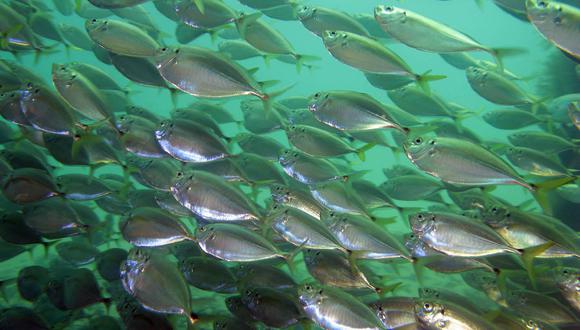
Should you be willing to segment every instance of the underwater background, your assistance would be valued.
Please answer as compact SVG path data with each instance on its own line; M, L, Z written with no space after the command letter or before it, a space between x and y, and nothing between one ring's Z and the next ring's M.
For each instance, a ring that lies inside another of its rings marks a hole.
M451 0L447 1L425 0L390 1L352 0L297 1L295 6L316 6L334 9L352 15L363 14L372 15L377 5L391 5L404 8L450 26L488 46L524 49L522 53L502 59L505 68L523 79L516 82L526 93L544 101L550 117L550 100L562 95L580 93L578 64L548 41L528 21L514 17L490 1ZM115 285L99 276L94 256L87 264L75 265L58 255L56 246L63 242L87 239L83 235L49 241L47 251L44 244L28 245L26 251L0 263L1 308L19 306L31 308L49 324L51 329L99 329L95 319L99 316L108 315L116 318L118 328L124 327L115 305L114 295L107 290ZM306 62L299 71L295 65L260 57L238 61L246 69L258 69L253 75L257 81L276 81L275 85L265 87L266 91L292 87L272 101L276 102L293 97L309 98L317 92L339 90L366 93L382 103L393 105L386 91L372 86L361 71L342 63L331 55L320 38L305 28L299 20L279 20L264 15L260 19L279 31L291 43L298 54L312 55L320 59ZM225 108L237 122L220 124L223 135L229 139L233 154L242 153L234 138L241 132L246 132L240 102L253 98L249 96L217 99L200 98L180 92L173 96L167 89L142 85L129 80L114 67L99 60L93 52L59 44L49 49L38 52L0 52L0 59L15 62L33 72L51 86L52 65L79 62L96 66L126 90L126 104L141 107L161 118L170 118L173 109L187 106L197 100L209 101ZM431 92L471 113L463 119L449 121L469 134L475 135L486 147L509 145L508 135L518 131L494 128L483 120L482 114L507 107L487 101L470 88L465 72L448 64L438 54L414 49L389 38L378 40L401 57L417 73L444 75L445 79L429 82ZM111 307L98 303L73 311L59 310L43 294L35 303L20 298L16 279L23 268L36 265L66 273L68 268L84 268L90 270L96 277L102 297L112 299ZM361 269L368 269L378 288L397 284L396 290L384 296L416 297L418 288L425 286L446 289L465 296L475 303L489 304L486 294L466 284L461 274L444 274L425 269L422 273L422 284L417 280L415 271L411 263L390 263L368 260L362 262ZM363 161L355 154L341 156L337 163L355 173L364 173L363 178L377 185L388 180L383 171L399 164L414 168L395 138L388 137L393 149L378 144L367 151ZM90 207L100 220L110 222L91 237L90 242L100 252L115 248L130 250L133 246L124 240L119 231L120 220L125 215L109 214L92 201L81 202ZM232 294L215 293L190 286L192 311L203 320L230 315L223 300ZM489 194L515 206L524 204L527 212L542 212L530 192L518 185L496 185ZM175 36L177 23L160 14L151 0L140 5L159 31L159 44L169 47L180 46ZM555 216L575 231L580 230L578 204L568 201L553 191L549 193ZM49 10L53 22L73 25L84 31L85 19L76 13L66 16L54 8L52 1L39 1L49 8L35 8L34 1L2 1L6 4L21 2L40 12ZM401 239L410 232L409 223L391 208L374 212L378 217L396 219L394 223L384 224L390 233ZM395 201L398 207L426 211L436 203L442 209L453 203L444 189L437 193L444 202L438 203L429 200ZM573 173L580 171L580 158L577 146L553 157ZM53 176L75 173L88 174L92 172L88 166L63 165L48 156ZM243 185L242 190L266 211L271 200L268 184L263 184L253 196L251 186ZM218 44L224 40L217 29L215 34L204 34L187 44L218 51ZM578 131L571 123L554 120L557 129L552 131L575 144L580 137ZM314 281L304 266L302 255L298 255L294 260L296 271L292 276L297 284ZM127 170L116 163L95 169L95 177L106 173L121 174ZM291 148L283 129L275 129L265 135L274 138L287 148ZM249 13L258 11L233 0L223 0L234 11ZM22 207L3 199L1 206L4 212L16 212ZM195 233L196 223L193 217L180 217L190 233ZM523 131L548 131L545 122L519 129ZM468 54L477 59L494 61L488 53L474 51ZM378 298L374 292L358 293L361 301L368 302ZM186 328L184 319L170 317L176 328ZM151 189L132 179L134 189ZM199 327L212 328L212 322L200 322ZM576 257L565 266L579 267ZM12 142L6 141L3 148L15 148ZM421 117L422 122L429 123L433 117ZM308 328L304 323L298 323L295 328ZM108 19L125 20L112 14ZM81 6L89 6L86 0L80 0ZM578 6L578 1L567 1L572 5ZM359 147L365 144L359 141L353 144ZM525 171L517 170L526 179ZM18 126L9 124L14 131ZM286 269L280 261L279 267ZM56 43L48 40L47 45Z

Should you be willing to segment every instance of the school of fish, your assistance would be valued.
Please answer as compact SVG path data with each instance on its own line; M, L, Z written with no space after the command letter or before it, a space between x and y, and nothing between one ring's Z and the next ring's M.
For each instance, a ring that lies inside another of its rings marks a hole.
M545 64L546 76L525 78L511 71L506 59L516 59L529 50L485 44L427 11L410 11L404 2L385 1L360 13L345 12L339 0L320 7L301 0L0 0L0 212L0 273L15 274L0 281L0 329L290 329L432 329L499 330L580 329L580 81L580 0L480 0L469 15L486 15L485 7L496 6L511 15L502 19L519 20L529 25L563 64ZM304 53L276 27L279 20L296 25L326 49L335 63L362 73L369 84L346 90L313 89L309 95L291 96L291 90L324 64L320 54ZM437 94L436 87L451 71L465 74L464 87L497 107L476 110L449 101ZM449 72L418 71L391 47L395 43L446 61ZM268 71L273 61L296 70L297 80L259 81L255 72ZM467 128L461 121L470 118L507 134L507 144ZM136 106L132 100L151 92L169 94L173 103L159 102L146 107ZM558 81L562 87L534 91L526 80ZM381 181L355 165L378 161ZM496 191L502 187L526 197L517 205ZM96 58L98 65L64 59L73 52ZM22 61L50 62L50 76ZM363 90L377 88L393 102L385 104ZM258 68L243 66L244 59L264 59ZM376 159L377 150L394 155L394 162ZM197 39L209 35L214 47L205 47Z

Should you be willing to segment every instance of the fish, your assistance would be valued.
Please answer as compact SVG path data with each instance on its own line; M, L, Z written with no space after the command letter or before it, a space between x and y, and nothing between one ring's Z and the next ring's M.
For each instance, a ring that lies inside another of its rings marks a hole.
M557 1L548 1L526 0L525 5L527 16L529 20L536 29L542 36L561 50L575 58L580 60L580 47L574 42L580 29L577 24L580 22L580 8Z
M269 288L284 291L292 292L295 290L296 284L293 278L286 272L278 267L258 264L259 263L242 263L234 269L235 275L238 279L238 286L246 288Z
M238 19L235 21L239 34L244 40L257 49L267 54L275 56L289 55L295 59L297 71L300 70L304 61L318 60L318 57L307 55L297 53L291 43L277 30L266 23L253 13L249 15L240 15Z
M322 219L340 243L345 248L350 251L351 257L365 259L384 259L403 258L411 261L411 257L405 246L400 242L390 233L377 224L363 217L350 214L338 214L331 212Z
M192 171L189 173L181 173L176 180L170 189L173 196L179 203L200 217L208 220L229 222L234 221L258 221L263 218L261 213L250 199L245 196L242 191L230 185L220 177L203 171Z
M419 326L415 318L415 303L413 298L407 297L399 297L395 296L381 299L367 304L376 314L377 316L382 322L385 328L390 329L406 329L410 330L414 329L418 329Z
M196 316L191 311L190 293L185 280L175 264L167 260L165 256L154 253L148 252L139 248L135 248L130 251L126 261L121 264L121 282L125 290L138 301L145 309L156 312L162 313L184 315L192 326L197 320Z
M85 22L85 28L90 38L101 47L113 53L126 56L141 57L151 57L156 56L160 47L159 43L142 30L136 26L126 22L117 20L101 20L94 18Z
M440 76L424 74L422 75L414 73L407 63L400 57L389 49L373 39L349 32L332 30L333 31L325 31L322 38L325 46L330 53L341 62L367 73L384 74L389 74L397 76L409 77L420 85L428 91L427 83L430 81L444 79L444 76Z
M260 321L270 327L285 328L290 326L299 322L302 317L302 312L294 301L294 297L286 293L269 288L246 288L241 295L241 301L246 307L254 319Z
M221 293L237 293L237 279L232 271L222 263L216 260L204 257L192 256L194 257L189 257L179 262L179 268L188 283L193 286L202 290L206 290Z
M409 129L400 126L389 113L389 108L387 108L367 94L348 91L330 91L328 92L317 92L310 97L308 108L320 122L340 130L347 131L363 131L387 128L393 128L406 133Z
M195 237L201 249L206 253L219 259L227 261L244 262L250 262L275 258L280 258L288 260L289 256L280 251L269 241L265 238L244 227L233 224L219 223L202 226L197 228L195 233Z
M409 201L416 200L420 198L427 198L446 188L441 182L433 178L422 175L417 175L411 174L409 175L404 175L388 179L388 180L380 184L380 189L391 198L399 200L407 200Z
M539 319L551 324L556 325L577 324L578 319L569 308L556 299L548 296L531 291L526 290L510 291L506 299L509 306L520 313L526 316Z
M534 95L530 95L513 81L500 74L495 71L486 69L479 67L470 67L466 69L466 76L470 86L479 95L490 102L501 105L518 106L532 106L536 109L543 100Z
M214 0L197 0L193 1L183 0L177 2L174 7L175 14L177 18L187 25L196 28L209 29L222 27L227 24L232 23L238 19L238 14L226 4L220 1Z
M418 213L409 217L409 222L415 235L429 246L434 249L447 255L465 257L478 257L509 253L521 256L522 252L511 246L498 234L487 226L467 217L457 215L448 213Z
M354 148L334 135L324 130L315 127L304 125L293 125L287 128L287 136L290 143L295 147L312 156L325 157L334 157L350 153L356 153L361 160L365 160L365 152L374 146L372 144L364 146L360 148Z
M155 64L160 74L169 84L184 92L197 97L217 98L248 95L257 97L266 103L273 95L265 94L261 89L257 81L243 68L231 60L220 54L201 47L185 47L172 49L165 47L158 49Z
M300 182L306 184L312 184L344 179L344 174L340 173L338 169L334 164L327 160L310 156L302 152L294 150L287 149L280 152L278 161L288 175Z
M304 187L297 184L291 185L284 185L275 183L270 186L271 195L274 202L285 206L294 208L303 212L317 219L320 219L323 208L315 199L313 199L309 191Z
M57 253L62 259L75 266L81 266L89 264L95 261L96 256L99 252L98 250L86 241L73 241L71 242L61 242L55 246Z
M496 128L508 130L518 129L545 122L547 120L527 111L516 109L501 109L484 113L482 117L488 124Z
M523 132L518 132L508 135L509 142L518 147L524 147L534 149L538 148L547 153L552 154L561 152L566 150L579 148L577 144L559 136L545 132L539 131L525 131Z
M329 8L309 6L303 6L298 9L297 14L299 21L310 31L321 38L325 31L337 30L355 33L363 36L370 37L369 33L363 25L346 13Z
M337 288L321 286L316 284L305 284L298 288L298 299L306 315L320 327L330 329L346 328L359 329L383 329L383 324L371 309L349 294Z
M510 147L506 149L505 154L508 159L513 165L526 171L530 174L545 177L572 176L574 175L563 165L559 162L541 152L534 149L519 147Z
M16 283L17 285L18 292L22 298L28 301L33 302L37 300L46 289L49 280L46 275L48 273L48 269L44 267L40 266L29 266L23 268L19 270Z
M574 256L578 255L580 246L576 241L577 236L573 230L559 220L546 215L525 212L512 208L503 207L500 205L493 205L482 212L483 220L488 225L500 235L513 247L522 250L532 247L540 246L548 242L552 242L555 244L535 257L539 258L557 258Z
M193 240L185 226L174 216L166 212L153 207L143 207L132 210L127 217L123 219L120 227L123 238L128 242L138 247L154 247L163 246L187 240Z
M410 161L428 174L448 183L465 186L479 186L503 184L521 186L531 191L536 189L524 180L509 164L492 152L474 143L458 139L439 137L424 138L418 136L408 138L404 145L405 151Z
M572 309L577 312L580 310L580 303L579 294L577 289L579 284L578 277L578 273L577 269L571 268L564 268L559 271L556 279L559 289L562 295L566 300L569 304Z
M426 243L413 234L405 235L404 245L409 251L412 257L416 259L418 263L435 272L448 273L462 273L482 269L490 272L494 272L494 269L484 260L476 258L461 258L448 256L432 248Z
M127 258L128 253L124 249L118 248L113 248L100 252L96 257L96 267L97 271L101 277L107 281L112 282L119 280L121 275L120 270L120 266Z
M242 132L238 133L234 139L237 143L245 152L255 154L265 158L269 160L274 161L278 159L279 151L286 147L278 141L270 137L251 133Z
M501 56L509 51L502 49L492 48L481 44L470 37L459 31L442 23L406 9L391 6L379 5L374 10L375 19L390 36L409 46L420 50L439 53L447 53L471 51L483 51L492 55L501 71L503 67L501 60Z
M162 121L155 132L155 137L163 150L172 157L182 162L203 163L223 159L230 156L229 152L224 142L213 132L193 121L182 119L174 119L170 120Z
M419 325L431 329L451 328L466 329L499 329L484 318L465 308L449 302L441 302L431 299L420 299L415 302L415 315Z
M135 6L146 2L150 0L89 0L90 3L95 6L99 8L108 9L122 8Z
M270 227L285 240L294 245L303 248L307 248L320 250L327 249L335 249L344 250L341 244L323 222L295 208L286 208L276 212L270 216Z

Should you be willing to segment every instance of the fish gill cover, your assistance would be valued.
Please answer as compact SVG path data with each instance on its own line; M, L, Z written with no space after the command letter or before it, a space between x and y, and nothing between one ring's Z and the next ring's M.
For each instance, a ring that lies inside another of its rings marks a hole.
M578 0L419 0L396 1L356 0L0 0L0 254L0 329L576 329L580 327L579 173L580 169L580 9Z

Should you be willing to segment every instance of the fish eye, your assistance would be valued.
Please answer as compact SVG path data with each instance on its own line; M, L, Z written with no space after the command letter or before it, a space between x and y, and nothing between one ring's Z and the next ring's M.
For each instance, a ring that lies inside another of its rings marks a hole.
M316 98L320 97L320 93L318 92L319 93L315 93L314 96Z
M423 308L427 313L428 311L428 313L433 311L433 306L431 304L427 303L426 302L423 306Z
M307 291L311 291L312 289L313 288L309 285L305 286L305 288Z
M335 31L331 31L330 34L332 36L336 36L337 33Z
M539 1L541 2L538 2L538 7L542 8L546 8L547 6L547 2L543 1Z
M94 17L91 21L92 23L96 23L97 21Z
M417 217L417 219L421 220L425 217L421 214L418 214Z
M391 11L395 10L394 9L394 8L390 6L386 6L388 7L385 7L385 10L390 12Z
M553 21L556 25L558 25L562 23L562 21L561 17L558 16L554 18Z
M430 146L431 145L435 145L435 143L436 143L434 139L433 139L429 141Z
M203 226L199 228L200 233L201 232L205 232L206 231L206 227Z
M418 145L422 143L423 141L424 140L420 137L417 137L414 141L413 140L414 144Z

